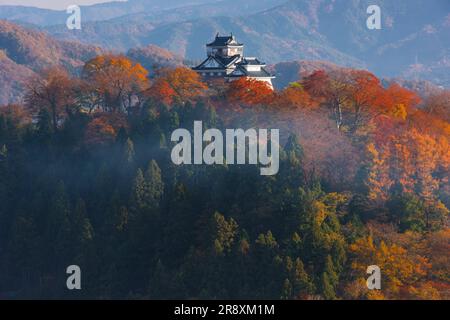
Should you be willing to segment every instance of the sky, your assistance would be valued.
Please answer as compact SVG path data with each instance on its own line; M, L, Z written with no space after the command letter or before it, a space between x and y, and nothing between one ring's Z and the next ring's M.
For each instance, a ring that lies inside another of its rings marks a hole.
M112 0L0 0L0 5L16 5L31 6L35 7L51 9L62 10L66 9L70 5L88 5L98 3L106 2L110 2ZM118 0L123 1L125 0Z

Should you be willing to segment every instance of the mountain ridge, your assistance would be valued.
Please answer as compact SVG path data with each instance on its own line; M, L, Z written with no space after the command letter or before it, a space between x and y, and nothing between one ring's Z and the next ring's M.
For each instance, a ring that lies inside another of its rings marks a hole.
M180 8L153 14L145 13L131 14L107 21L86 23L82 32L72 32L63 26L53 26L45 29L59 39L69 39L89 43L124 52L132 48L153 44L167 49L190 60L200 60L206 55L204 46L217 32L228 33L233 32L246 46L246 53L260 57L268 63L275 63L294 60L324 60L341 65L358 68L368 68L380 76L393 77L399 75L413 79L416 54L424 66L419 76L443 86L450 86L450 80L446 74L447 66L443 72L439 69L450 57L448 50L450 46L450 22L450 2L445 0L410 0L408 4L383 0L310 0L291 0L275 5L268 0L266 8L258 7L252 2L247 3L249 14L242 15L225 14L223 9L209 10L224 4L220 1L198 6ZM367 8L370 4L378 4L382 9L382 30L370 30L366 28ZM228 0L224 2L232 7L236 1ZM423 30L435 30L436 35L424 32ZM436 52L430 48L439 48Z

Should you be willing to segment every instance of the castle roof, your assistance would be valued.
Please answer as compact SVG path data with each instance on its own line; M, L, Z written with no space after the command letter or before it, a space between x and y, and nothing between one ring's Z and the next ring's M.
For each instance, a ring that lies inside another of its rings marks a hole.
M240 64L243 65L259 65L263 66L267 65L265 63L260 61L256 58L252 57L245 57Z
M250 71L240 66L237 66L235 70L230 74L226 77L229 78L249 77L254 78L276 78L272 74L267 71L266 69L262 68L258 71Z
M196 70L215 69L225 69L233 65L238 61L240 57L239 55L236 55L231 57L215 56L210 56L205 60L198 66L192 69Z
M219 34L217 34L214 41L206 45L208 46L212 46L221 47L230 45L235 46L243 46L243 44L238 43L235 38L232 34L228 36L219 36Z

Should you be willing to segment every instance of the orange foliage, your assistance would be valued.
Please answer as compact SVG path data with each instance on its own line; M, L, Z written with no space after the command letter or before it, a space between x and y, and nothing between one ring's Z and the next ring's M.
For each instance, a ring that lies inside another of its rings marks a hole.
M448 283L448 279L450 279L450 228L447 228L439 232L433 233L428 234L426 239L427 243L426 250L425 254L430 257L430 260L432 264L433 274L434 277L442 281L447 281L447 299L450 298L450 283Z
M277 94L277 95L272 104L274 107L287 108L316 108L318 105L318 103L312 99L308 92L304 90L300 84L296 83L289 86Z
M376 194L387 194L390 185L394 182L399 183L406 192L414 192L424 198L430 200L435 198L440 186L448 183L448 175L450 168L450 149L448 137L436 136L420 132L414 128L410 128L407 130L391 134L387 134L380 144L371 146L370 152L376 164L372 169L369 180ZM384 189L384 192L380 193L375 190ZM385 174L389 171L389 175Z
M28 89L25 97L26 105L32 112L38 112L39 109L44 108L48 110L51 113L53 126L56 131L59 122L66 114L67 109L76 103L74 84L75 80L70 77L66 71L60 68L51 68L43 71L40 77L36 77L31 80L28 85Z
M391 105L395 107L403 106L407 112L412 108L417 106L421 101L420 97L414 92L409 90L402 87L396 83L389 86L386 90L387 95L391 101Z
M119 113L97 113L94 117L89 123L85 132L85 143L90 146L96 146L110 143L114 141L118 130L122 127L126 128L127 124L126 117Z
M351 267L358 276L356 277L361 280L366 276L366 270L368 266L373 265L379 266L381 270L382 280L382 291L365 291L366 297L370 299L398 299L415 297L416 298L435 296L437 292L425 281L431 267L428 259L396 244L387 244L382 240L378 245L370 235L368 237L357 240L354 244L350 245L349 250L352 255L352 260Z
M249 78L244 77L240 78L231 82L228 89L227 94L229 101L234 102L239 102L250 105L253 105L270 103L274 97L274 92L270 86L265 82Z
M383 88L380 81L376 76L369 72L360 70L343 69L327 73L324 71L317 71L304 79L302 84L307 92L321 103L322 106L332 111L332 115L336 122L338 128L354 133L361 129L367 130L370 123L380 115L386 115L403 120L405 120L410 109L420 103L419 97L413 92L403 88L396 84L391 85L387 90Z
M200 76L196 72L184 67L178 67L176 68L165 68L158 70L158 73L154 83L147 92L147 96L151 97L168 105L175 103L183 103L191 100L204 94L207 88L206 84L202 82Z
M90 91L95 93L99 96L101 108L106 111L112 111L127 110L139 102L140 94L149 86L148 75L148 71L139 64L134 62L122 55L101 55L87 62L83 70L83 76L88 82L90 87Z

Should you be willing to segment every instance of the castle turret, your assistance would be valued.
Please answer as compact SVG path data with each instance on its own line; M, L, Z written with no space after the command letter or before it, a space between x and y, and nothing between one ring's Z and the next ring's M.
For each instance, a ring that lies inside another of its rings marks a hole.
M217 34L214 41L206 45L207 49L207 55L209 56L232 57L238 55L242 57L243 55L243 51L244 45L237 42L235 37L231 34L230 36L220 36Z
M217 78L222 78L228 81L232 81L242 77L246 77L260 81L265 81L272 89L272 79L275 78L265 68L266 64L261 62L256 58L244 57L244 44L238 43L234 35L225 36L221 36L217 34L213 42L207 44L207 59L197 66L192 69L200 74L205 80Z

